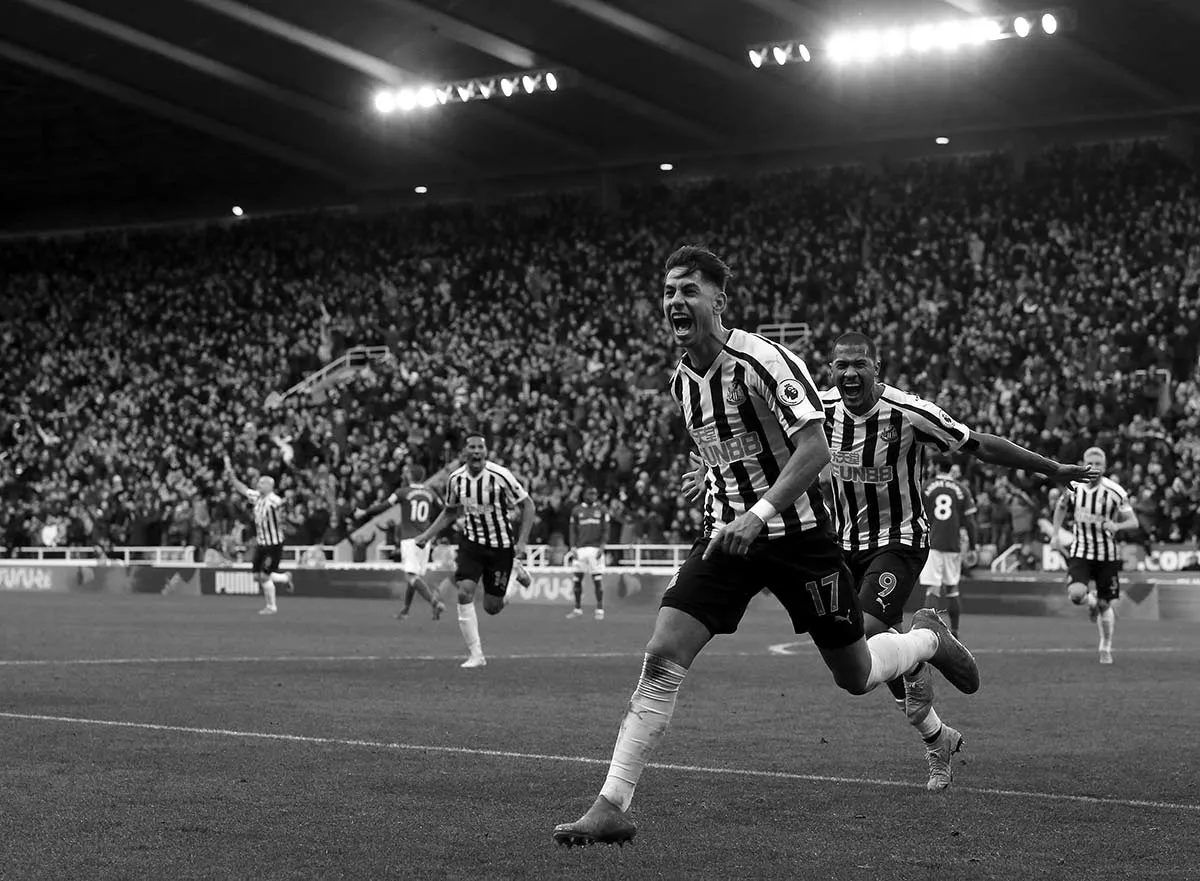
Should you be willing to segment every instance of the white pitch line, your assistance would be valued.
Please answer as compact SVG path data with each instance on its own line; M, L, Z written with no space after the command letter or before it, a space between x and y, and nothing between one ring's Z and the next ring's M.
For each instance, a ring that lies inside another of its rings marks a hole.
M460 654L360 655L217 656L151 657L134 658L0 659L0 667L79 666L232 663L325 663L366 662L442 662L462 659ZM549 660L553 661L630 658L643 658L643 652L568 652L489 654L492 660ZM761 651L732 651L708 650L703 657L777 657L816 654L818 650L809 642L787 642L768 646L765 654ZM1033 655L1094 654L1096 649L1069 647L1012 647L1008 648L972 649L973 655ZM1120 649L1119 654L1159 654L1186 651L1180 647L1164 646L1160 647L1132 647Z
M364 740L172 725L49 715L0 712L0 718L17 721L44 722L256 740L266 740L329 746L342 746L408 752L429 752L467 756L592 765L608 765L609 759L562 755ZM924 784L902 781L822 775L671 763L650 763L647 768L684 773L819 783L828 783L925 790ZM1181 803L1033 791L962 786L955 785L954 792L1117 807L1147 808L1171 811L1200 812L1200 804Z

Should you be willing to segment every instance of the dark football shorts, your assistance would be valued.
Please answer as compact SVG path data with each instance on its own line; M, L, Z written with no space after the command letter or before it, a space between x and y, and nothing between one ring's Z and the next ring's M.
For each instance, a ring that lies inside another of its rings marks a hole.
M252 561L252 569L253 573L272 574L278 573L283 553L283 545L258 545L255 549Z
M840 548L829 531L818 528L798 534L755 543L746 557L716 552L707 560L701 559L710 539L698 539L662 597L661 606L679 609L700 621L715 635L735 632L752 598L767 587L787 610L796 634L808 632L817 646L830 649L846 647L864 636L863 621L849 571L844 564Z
M1086 585L1091 581L1095 582L1097 599L1105 601L1119 600L1120 594L1119 573L1122 565L1122 561L1098 561L1072 557L1068 564L1068 575L1069 583L1079 582Z
M905 605L918 584L928 556L928 550L896 545L889 545L876 549L847 552L846 556L863 612L871 615L890 627L898 627L903 619Z
M515 557L514 548L498 548L481 545L462 538L458 548L455 581L466 581L482 582L484 593L499 597L505 597Z

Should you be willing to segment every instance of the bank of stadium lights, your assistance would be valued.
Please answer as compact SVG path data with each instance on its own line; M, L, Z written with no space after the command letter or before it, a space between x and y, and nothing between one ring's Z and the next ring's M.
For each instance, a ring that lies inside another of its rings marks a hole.
M557 91L562 83L554 71L525 71L491 77L395 89L381 89L374 95L374 107L382 116L397 112L408 113L448 104L490 100Z
M1068 10L1058 9L991 17L951 20L881 28L852 29L834 33L821 45L793 40L752 46L747 50L750 63L757 68L825 60L841 64L940 52L951 52L1011 38L1023 39L1033 36L1054 36L1071 23L1073 14Z

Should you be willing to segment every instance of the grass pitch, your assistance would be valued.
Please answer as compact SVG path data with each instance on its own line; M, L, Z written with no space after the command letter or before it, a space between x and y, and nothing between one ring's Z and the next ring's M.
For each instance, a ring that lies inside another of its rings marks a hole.
M642 780L632 812L640 827L634 847L564 850L550 841L553 825L582 814L598 790L652 622L653 609L615 606L606 621L565 620L563 607L514 605L497 618L480 615L488 667L460 671L463 650L453 613L434 624L424 609L397 623L390 602L280 598L280 615L260 618L253 598L7 594L0 597L0 878L693 879L1197 879L1200 850L1200 647L1191 624L1118 621L1114 666L1097 665L1095 626L1079 619L964 617L964 637L980 659L984 687L968 699L938 680L938 711L967 737L951 790L928 794L923 747L883 689L858 699L838 691L806 639L792 636L769 598L755 603L737 636L718 638L698 660L683 687L673 726Z

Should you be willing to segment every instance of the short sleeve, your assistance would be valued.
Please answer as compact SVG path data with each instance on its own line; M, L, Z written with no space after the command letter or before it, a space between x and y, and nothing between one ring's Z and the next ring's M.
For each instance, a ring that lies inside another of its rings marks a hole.
M923 443L935 446L944 453L960 450L971 437L971 430L938 406L918 396L892 390L886 399L904 413L916 432L917 439Z
M737 353L744 357L751 369L748 373L748 379L788 435L794 434L809 423L825 420L825 405L817 391L816 386L803 359L784 347L760 339L745 353Z

